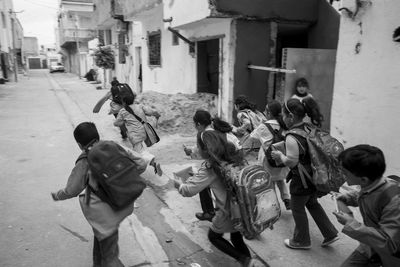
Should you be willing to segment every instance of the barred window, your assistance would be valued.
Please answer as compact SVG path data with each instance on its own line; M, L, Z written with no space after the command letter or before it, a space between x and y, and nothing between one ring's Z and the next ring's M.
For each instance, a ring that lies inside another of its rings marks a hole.
M159 30L160 31L150 32L148 34L148 41L149 59L149 65L152 66L160 66L161 64L161 31Z

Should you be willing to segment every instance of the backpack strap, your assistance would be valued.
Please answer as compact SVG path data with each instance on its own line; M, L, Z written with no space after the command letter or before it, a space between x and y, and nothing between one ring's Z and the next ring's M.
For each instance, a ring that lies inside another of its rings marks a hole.
M133 109L129 108L130 109L126 109L129 113L133 115L137 120L143 124L146 122L140 117L134 113Z
M265 123L266 126L270 132L271 132L274 136L276 132L275 131L272 126L268 123Z

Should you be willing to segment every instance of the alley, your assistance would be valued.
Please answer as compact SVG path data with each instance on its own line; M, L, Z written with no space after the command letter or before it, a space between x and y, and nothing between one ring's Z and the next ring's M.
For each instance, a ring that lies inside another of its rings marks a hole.
M83 81L70 74L60 74L50 75L43 71L32 71L29 78L23 76L18 84L10 84L0 87L0 113L2 125L0 144L1 154L0 161L2 168L0 196L0 210L3 216L0 220L0 229L3 233L0 251L1 266L89 266L91 261L92 231L82 215L77 199L54 203L48 193L65 185L67 177L79 150L73 139L72 130L77 123L86 120L94 121L98 126L103 139L121 140L117 129L112 126L112 117L107 115L107 108L102 109L99 114L93 114L91 110L93 105L106 91L96 90L94 85ZM120 233L121 260L128 266L190 266L190 263L197 263L203 266L239 266L234 261L211 246L207 239L208 222L198 222L193 213L200 210L198 197L183 199L172 186L168 178L172 176L172 172L200 162L188 160L184 155L181 144L194 144L194 136L175 135L162 136L162 141L151 149L160 159L166 174L160 178L148 171L145 174L149 187L135 205L135 212L122 223ZM246 241L254 253L273 266L337 266L357 244L343 234L340 241L328 248L320 248L321 237L312 219L311 224L313 249L309 251L293 251L284 247L282 241L291 234L293 224L290 212L283 210L281 218L272 231L267 229L257 240ZM322 202L330 218L334 207L329 198L323 198ZM336 226L341 229L337 222L333 220Z

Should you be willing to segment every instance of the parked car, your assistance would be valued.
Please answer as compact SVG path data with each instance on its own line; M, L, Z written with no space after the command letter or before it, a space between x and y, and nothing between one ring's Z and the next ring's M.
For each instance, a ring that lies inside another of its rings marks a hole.
M50 73L57 72L65 72L65 70L64 66L60 63L55 63L55 62L51 64L50 67Z

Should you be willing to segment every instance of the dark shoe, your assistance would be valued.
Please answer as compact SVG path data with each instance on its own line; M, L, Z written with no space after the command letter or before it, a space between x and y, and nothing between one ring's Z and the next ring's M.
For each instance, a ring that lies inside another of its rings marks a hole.
M285 239L284 242L285 245L290 248L295 249L302 249L306 250L311 248L311 244L303 244L296 242L295 242L291 239Z
M337 235L331 238L325 238L321 245L321 247L326 247L338 240L339 240L339 236Z
M196 218L197 218L202 221L207 220L211 222L213 217L214 217L215 214L207 213L197 213L195 214Z
M290 205L290 199L287 199L283 200L286 210L291 210Z

